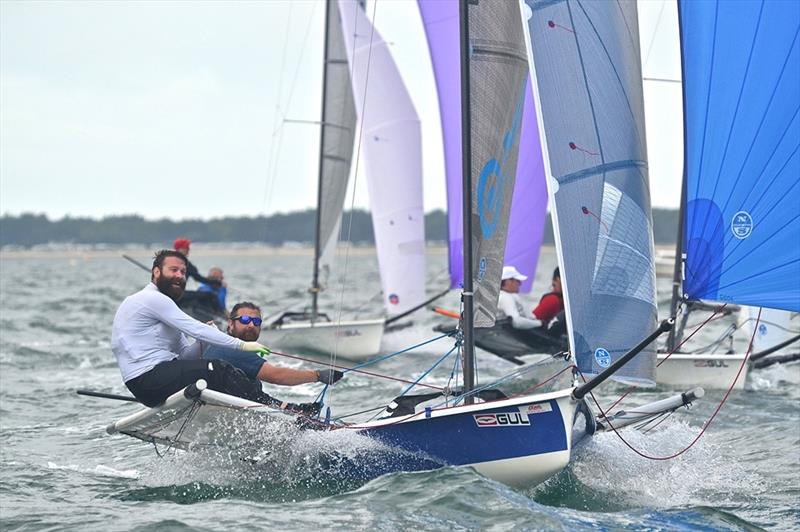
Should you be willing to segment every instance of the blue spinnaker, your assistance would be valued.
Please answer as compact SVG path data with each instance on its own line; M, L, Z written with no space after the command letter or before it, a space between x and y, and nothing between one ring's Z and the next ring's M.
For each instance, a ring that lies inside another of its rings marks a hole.
M685 175L686 199L683 250L686 255L684 293L691 299L704 299L800 311L800 115L800 3L795 1L777 2L752 0L728 1L683 1L679 2L682 50L685 127Z

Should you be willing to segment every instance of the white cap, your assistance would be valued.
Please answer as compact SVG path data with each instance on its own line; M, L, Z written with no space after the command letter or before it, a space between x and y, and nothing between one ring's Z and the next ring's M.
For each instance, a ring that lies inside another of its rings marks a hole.
M522 274L513 266L504 266L502 274L501 280L514 279L521 281L525 281L528 277Z

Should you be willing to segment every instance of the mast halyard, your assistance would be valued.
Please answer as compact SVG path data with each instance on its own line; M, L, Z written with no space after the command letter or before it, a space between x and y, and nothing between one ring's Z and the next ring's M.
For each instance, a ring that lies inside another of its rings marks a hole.
M462 140L463 240L463 264L464 274L462 298L464 308L462 318L464 359L463 363L464 393L467 394L474 389L474 341L473 337L474 321L474 307L472 252L472 210L471 147L469 52L469 33L468 0L460 0L459 5L460 37L461 89ZM465 404L473 404L472 395L466 395Z
M321 289L319 283L319 264L322 251L321 234L322 200L323 186L325 134L326 130L325 115L325 110L327 90L327 64L329 60L328 35L330 20L331 1L327 0L326 5L323 62L322 99L321 114L321 123L319 149L319 164L316 217L315 216L314 254L312 284L309 290L312 300L311 323L316 322L318 315L318 295Z

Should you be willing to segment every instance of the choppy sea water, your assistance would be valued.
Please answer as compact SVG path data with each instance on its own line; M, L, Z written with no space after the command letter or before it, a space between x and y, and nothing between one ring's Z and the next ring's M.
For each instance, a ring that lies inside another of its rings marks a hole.
M654 461L637 456L614 434L600 434L578 448L570 467L546 483L526 490L515 490L485 478L468 468L445 468L438 471L387 475L365 484L342 480L317 460L330 447L355 453L368 442L353 434L279 433L255 429L248 432L269 459L257 464L245 463L220 452L169 452L160 459L150 445L127 437L106 435L105 425L135 410L135 405L75 395L79 387L127 395L110 348L110 327L118 302L147 283L148 275L118 257L87 254L0 258L0 527L4 530L77 529L83 530L282 529L332 528L381 530L638 529L662 530L727 529L800 529L800 365L777 366L751 374L746 391L733 394L705 435L687 452L674 460ZM272 256L210 251L192 258L201 271L215 265L223 267L232 290L228 303L244 298L263 304L266 311L288 302L302 304L311 273L308 255ZM648 433L625 430L626 441L647 455L668 456L692 442L723 396L723 391L711 391L691 409L678 413ZM371 255L349 255L345 291L337 283L323 296L326 308L366 317L379 312L377 264ZM396 382L351 374L330 391L328 399L335 411L349 412L393 398L403 387ZM451 347L440 341L413 355L398 356L370 369L380 373L412 379ZM392 352L435 336L430 327L444 319L423 311L412 326L384 338L384 352ZM490 380L515 369L512 365L485 353L478 353L479 375ZM313 401L320 384L271 390L271 394L293 401ZM430 293L444 285L445 254L429 255ZM543 253L534 293L545 291L555 261L551 252ZM635 393L631 403L641 403L667 395L664 389ZM619 396L621 387L602 388L597 398L607 405ZM709 342L727 325L714 322L703 334ZM443 300L444 307L458 308L457 294ZM127 252L147 263L147 252ZM665 298L669 283L659 283Z

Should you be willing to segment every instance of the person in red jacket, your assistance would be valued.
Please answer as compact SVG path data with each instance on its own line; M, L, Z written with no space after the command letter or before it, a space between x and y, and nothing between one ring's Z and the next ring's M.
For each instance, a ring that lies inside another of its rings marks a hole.
M559 267L554 270L551 287L551 291L543 295L537 307L533 309L532 313L535 318L541 321L545 328L552 319L556 317L564 308L561 281Z

